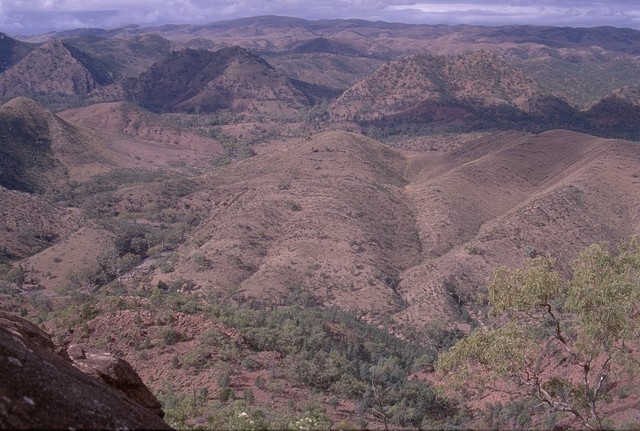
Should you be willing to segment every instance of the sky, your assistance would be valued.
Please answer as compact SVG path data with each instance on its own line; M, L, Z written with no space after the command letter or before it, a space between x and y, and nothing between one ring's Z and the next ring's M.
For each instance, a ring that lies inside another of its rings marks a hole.
M78 28L96 27L110 29L132 24L148 26L172 23L179 24L184 23L199 24L260 15L280 15L311 19L334 18L355 18L393 22L436 24L452 24L497 25L522 24L587 27L606 25L640 29L640 0L511 0L465 1L443 0L217 0L0 0L0 31L12 35L29 35Z

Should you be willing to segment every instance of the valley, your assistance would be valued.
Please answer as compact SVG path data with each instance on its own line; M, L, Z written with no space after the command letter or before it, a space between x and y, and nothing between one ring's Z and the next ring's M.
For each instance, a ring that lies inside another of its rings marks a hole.
M311 21L282 17L256 17L201 26L127 27L113 30L87 29L17 39L0 38L0 300L2 312L17 313L49 332L57 349L77 345L106 350L127 360L163 405L166 423L175 428L246 429L357 429L569 429L585 425L557 409L540 409L534 399L502 394L484 398L472 391L452 395L438 367L438 357L471 331L494 326L487 295L498 268L523 268L540 258L553 258L560 277L571 278L581 252L592 244L607 244L609 251L640 234L640 138L639 108L640 31L609 28L434 26L348 20ZM616 374L600 407L614 428L638 426L638 373Z

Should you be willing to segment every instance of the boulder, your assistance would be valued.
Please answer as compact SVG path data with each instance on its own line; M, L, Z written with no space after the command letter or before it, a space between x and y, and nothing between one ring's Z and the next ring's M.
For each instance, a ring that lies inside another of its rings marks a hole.
M69 359L55 353L54 346L49 335L35 325L16 315L0 311L0 402L0 429L28 428L53 429L171 429L159 416L159 405L151 393L143 391L144 384L127 363L110 355L84 351L85 358L80 358L75 361L85 361L85 365L74 364ZM84 349L73 347L70 355L76 356ZM110 380L119 381L120 388L105 383ZM93 369L88 374L80 369ZM87 361L97 365L89 366ZM144 407L141 402L152 409Z
M151 392L143 382L140 377L126 360L118 357L111 353L89 348L85 346L77 344L71 344L67 349L67 355L76 367L87 374L94 376L113 388L119 391L129 398L150 410L162 418L164 414L159 401Z

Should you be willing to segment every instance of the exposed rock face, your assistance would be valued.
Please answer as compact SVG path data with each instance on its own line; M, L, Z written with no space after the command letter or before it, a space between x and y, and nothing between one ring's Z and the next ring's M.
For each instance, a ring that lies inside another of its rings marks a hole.
M66 429L70 428L101 429L171 429L155 413L136 402L142 402L157 410L159 406L151 393L140 389L145 386L127 363L109 355L100 355L96 352L84 353L82 349L74 348L71 353L75 356L86 356L78 359L79 367L92 370L91 374L101 376L101 381L77 368L67 359L55 354L53 343L48 335L36 326L18 316L0 311L0 367L3 371L0 375L0 429L19 428ZM103 383L108 380L117 390Z
M164 412L161 408L161 404L142 381L139 376L128 362L110 353L88 348L84 346L76 344L72 344L67 348L67 353L75 366L87 374L92 375L100 379L107 384L143 406L151 410L159 416L164 418Z

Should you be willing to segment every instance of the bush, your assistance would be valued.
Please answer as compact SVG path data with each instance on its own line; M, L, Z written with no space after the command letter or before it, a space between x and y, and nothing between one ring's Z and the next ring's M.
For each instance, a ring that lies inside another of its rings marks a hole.
M266 380L261 376L257 376L254 382L255 386L262 390L264 390L266 386Z
M220 375L217 382L219 387L223 388L227 388L230 386L231 382L231 372L228 368Z
M228 387L226 387L221 390L219 394L219 400L224 403L228 402L229 400L234 398L234 394L232 389Z
M177 369L180 368L180 363L179 359L175 354L172 358L172 360L171 365L173 369Z
M221 429L233 431L255 431L269 429L275 429L266 421L265 414L260 410L256 410L247 405L245 401L237 401L219 410L209 418L210 429Z
M210 268L211 262L204 254L200 253L196 253L192 256L192 260L194 264L195 270L199 272L201 271L205 271L206 269Z
M199 371L205 368L209 365L211 357L211 353L206 349L202 347L199 347L194 350L189 351L184 357L182 364L184 368L191 369Z
M21 265L19 265L11 268L5 275L4 280L9 283L14 283L20 287L25 282L26 276L25 272Z
M200 341L205 345L213 347L220 347L224 345L228 342L227 338L217 327L213 326L206 329L200 336Z
M243 392L243 396L244 400L248 403L252 403L255 402L255 397L252 390L250 389L245 389Z
M176 330L174 328L170 327L165 329L161 332L161 337L165 344L168 345L172 345L177 343L182 340L182 335Z

